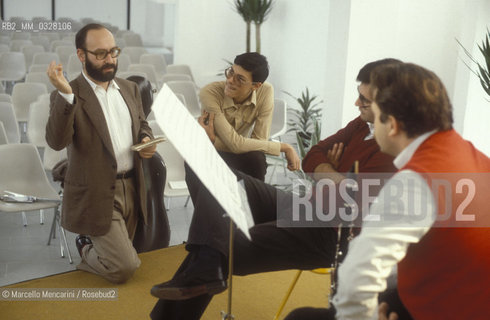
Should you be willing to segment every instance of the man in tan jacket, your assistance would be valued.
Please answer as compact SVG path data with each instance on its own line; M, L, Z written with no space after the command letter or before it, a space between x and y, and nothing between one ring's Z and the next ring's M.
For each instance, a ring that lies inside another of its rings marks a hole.
M131 145L148 141L153 137L143 113L139 91L136 85L132 82L115 77L117 69L117 58L121 51L115 44L114 38L110 31L98 24L89 24L82 28L76 35L77 54L83 66L82 74L69 83L63 75L63 67L52 62L47 72L51 82L57 89L51 95L50 113L46 131L46 140L53 149L60 150L66 147L68 151L68 165L64 183L62 226L68 230L80 234L77 238L77 247L82 258L78 268L101 276L113 283L122 283L129 279L141 263L131 242L140 216L146 224L146 203L141 158L151 158L155 150L154 146L143 150L138 153L130 151Z

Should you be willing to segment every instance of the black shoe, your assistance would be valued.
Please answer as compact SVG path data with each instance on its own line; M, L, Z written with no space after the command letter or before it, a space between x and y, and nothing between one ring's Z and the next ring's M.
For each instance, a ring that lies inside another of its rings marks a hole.
M221 254L217 251L208 247L199 251L196 255L195 251L190 253L187 260L188 264L186 268L181 267L174 277L169 281L153 286L150 293L157 298L169 300L185 300L205 294L214 295L226 290L227 286L221 265Z
M79 253L80 257L82 257L82 250L85 245L92 244L92 242L89 237L90 236L82 235L78 235L75 240L77 249Z

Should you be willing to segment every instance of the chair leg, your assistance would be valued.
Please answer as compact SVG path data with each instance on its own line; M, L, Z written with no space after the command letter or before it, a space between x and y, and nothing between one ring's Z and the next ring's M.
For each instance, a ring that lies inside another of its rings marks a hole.
M51 225L49 237L47 245L50 245L51 241L51 239L55 239L56 237L56 222L57 216L59 213L59 209L55 208L54 211L54 213L52 223Z
M42 208L40 211L40 224L43 225L44 223L44 211Z
M302 272L302 270L298 270L292 282L289 287L287 292L282 301L277 312L276 313L274 317L274 320L278 320L290 296Z
M190 196L188 196L185 203L184 207L187 207L188 203L190 199Z
M73 264L73 260L71 254L71 253L66 237L66 233L64 229L61 225L58 225L59 229L60 237L60 247L63 248L63 244L64 242L64 247L66 247L66 251L69 259L69 263L72 264ZM62 253L62 257L64 257L63 251Z
M27 223L28 225L27 221L26 214L23 210L22 212L22 216L23 224L24 227L27 227Z

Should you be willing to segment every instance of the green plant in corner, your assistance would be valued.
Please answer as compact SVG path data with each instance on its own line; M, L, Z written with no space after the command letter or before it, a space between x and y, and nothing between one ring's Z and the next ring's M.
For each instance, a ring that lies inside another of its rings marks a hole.
M310 95L308 87L301 93L301 97L296 97L289 93L284 91L287 94L293 98L298 102L300 109L290 109L293 119L288 122L289 127L288 132L295 130L300 156L303 159L309 149L319 141L321 132L320 120L321 114L321 109L317 107L317 106L324 101L315 101L318 97L315 95Z
M467 65L470 70L476 75L477 75L480 81L481 85L488 96L490 97L490 30L487 29L487 33L485 39L483 40L481 45L477 45L480 51L484 58L485 62L484 64L480 64L460 42L456 39L459 45L461 46L465 53L471 60L474 63L478 66L478 71L474 71L471 67Z

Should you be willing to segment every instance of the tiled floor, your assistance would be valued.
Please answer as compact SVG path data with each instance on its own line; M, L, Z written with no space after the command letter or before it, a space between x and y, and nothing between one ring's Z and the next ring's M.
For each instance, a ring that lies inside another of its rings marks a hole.
M61 259L60 252L60 243L59 234L56 233L57 238L52 241L50 246L47 245L54 210L50 209L45 212L45 222L42 226L39 222L39 212L27 212L28 226L23 226L21 214L15 213L0 213L0 286L73 270L80 260L74 240L77 235L67 231L67 239L74 263L70 264L67 257ZM171 231L170 245L180 244L187 239L188 229L191 221L193 210L192 201L184 208L186 197L172 198L168 215ZM272 180L270 176L272 170L270 166L266 180L273 183L284 184L290 183L290 177L295 177L289 173L289 177L285 177L282 168L278 167Z

